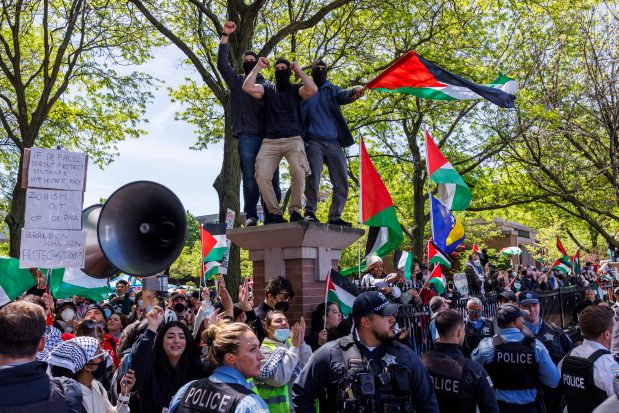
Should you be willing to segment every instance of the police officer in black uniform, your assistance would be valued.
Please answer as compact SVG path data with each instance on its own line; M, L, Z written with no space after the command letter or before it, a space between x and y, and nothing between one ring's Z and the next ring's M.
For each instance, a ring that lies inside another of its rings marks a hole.
M292 387L292 401L296 413L315 413L314 399L319 399L320 413L409 412L440 412L430 378L422 363L412 350L396 341L394 332L395 316L399 308L398 304L389 303L385 296L377 291L369 291L358 296L353 303L352 313L354 328L350 335L324 345L317 350L304 368Z
M517 296L513 291L509 290L503 290L497 297L498 303L498 307L499 307L505 304L510 304L517 303ZM496 314L492 319L493 334L498 334L500 331L497 320L496 321Z
M478 345L483 338L494 336L493 332L492 321L483 317L483 303L479 298L473 297L468 300L466 305L467 311L467 319L465 325L465 333L464 342L462 350L465 356L469 357L471 353Z
M615 312L607 306L589 306L580 314L579 325L585 339L581 345L571 350L565 358L560 362L561 382L567 403L568 413L589 413L609 397L614 395L613 376L619 373L619 365L612 356L609 350L611 343L613 329L615 325Z
M436 315L436 327L439 333L440 337L435 344L434 350L424 354L421 359L432 379L436 396L438 401L441 413L459 412L464 413L475 413L478 405L480 413L498 413L499 409L491 381L487 373L481 365L464 356L460 348L465 339L465 325L462 315L454 310L446 310Z
M543 320L540 316L541 310L539 298L537 294L531 291L528 291L519 293L518 300L519 307L529 312L525 317L525 326L534 336L538 340L544 345L554 363L558 364L565 355L569 352L573 345L570 339L562 329L553 323L548 321ZM546 413L559 413L563 411L564 406L561 388L555 389L543 388L543 395Z

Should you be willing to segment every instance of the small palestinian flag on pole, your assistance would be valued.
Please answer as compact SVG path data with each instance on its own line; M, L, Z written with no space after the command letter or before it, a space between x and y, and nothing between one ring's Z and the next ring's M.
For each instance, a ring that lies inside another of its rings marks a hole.
M346 317L350 314L355 299L361 292L358 287L347 278L341 275L335 270L331 269L327 275L325 293L325 302L333 302L337 303L341 313Z
M451 211L461 211L465 210L469 207L471 199L471 190L459 174L441 152L428 131L426 129L426 159L429 176L432 182L437 183L439 198L442 204Z
M580 249L577 249L576 253L571 257L570 258L574 272L577 275L581 274L580 273Z
M570 267L562 260L564 259L559 259L555 261L555 262L551 268L551 269L555 269L559 271L564 274L568 274L570 271Z
M435 266L431 273L429 279L428 277L427 283L433 284L439 296L445 291L447 283L445 278L442 273L440 264Z
M428 252L428 262L430 263L439 264L451 269L451 262L446 253L442 251L439 247L430 240L428 240L428 246L427 244Z
M413 255L412 253L406 251L396 250L394 254L394 267L398 270L404 272L404 276L406 280L411 280Z
M202 269L204 281L209 280L219 273L219 267L221 266L221 262L224 258L227 250L226 243L226 226L225 222L220 224L205 224L201 227L202 257L203 264Z
M421 57L413 51L409 51L366 85L366 88L374 89L386 92L410 94L421 98L439 100L469 100L486 99L500 107L507 108L514 107L515 94L519 88L517 82L501 74L489 85L480 85L450 72Z

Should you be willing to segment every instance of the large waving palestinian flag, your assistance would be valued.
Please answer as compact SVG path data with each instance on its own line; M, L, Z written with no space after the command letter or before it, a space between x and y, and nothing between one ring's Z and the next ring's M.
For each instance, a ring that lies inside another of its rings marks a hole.
M426 131L426 159L429 176L432 182L437 183L439 198L442 204L451 211L462 211L468 209L471 199L471 190L459 174L441 152L428 131Z
M366 85L367 88L375 89L387 92L393 92L410 94L422 98L438 100L467 100L486 99L500 107L507 108L514 107L515 94L518 90L518 83L502 74L489 85L480 85L448 71L421 57L413 51L409 51Z
M325 302L333 302L337 303L341 313L346 317L350 314L355 299L361 292L356 285L351 282L348 278L342 276L335 270L331 269L326 279Z

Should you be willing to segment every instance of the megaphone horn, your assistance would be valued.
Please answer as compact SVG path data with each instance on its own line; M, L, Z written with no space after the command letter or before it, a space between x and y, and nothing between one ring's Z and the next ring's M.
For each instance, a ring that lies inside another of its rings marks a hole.
M129 275L148 276L159 273L173 263L180 254L184 246L187 228L185 211L182 204L176 195L166 187L157 183L148 181L136 181L117 189L110 197L100 210L97 228L97 238L102 253L110 265ZM89 268L85 268L84 272L90 275Z

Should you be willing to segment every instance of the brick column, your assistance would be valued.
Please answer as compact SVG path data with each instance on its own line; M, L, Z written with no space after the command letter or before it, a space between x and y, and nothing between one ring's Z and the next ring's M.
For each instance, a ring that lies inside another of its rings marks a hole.
M349 246L363 235L364 230L302 221L298 222L243 228L235 228L227 231L227 237L238 246L249 251L249 258L253 263L253 284L254 304L258 305L265 297L264 291L267 280L280 275L290 279L294 286L295 298L291 300L288 318L295 321L304 316L309 325L312 312L324 298L325 278L329 268L337 269L341 255L341 250Z

